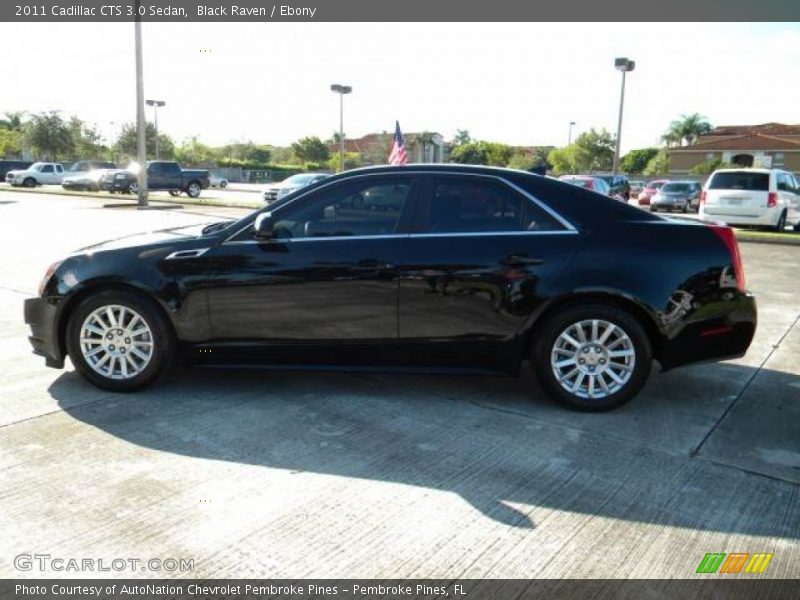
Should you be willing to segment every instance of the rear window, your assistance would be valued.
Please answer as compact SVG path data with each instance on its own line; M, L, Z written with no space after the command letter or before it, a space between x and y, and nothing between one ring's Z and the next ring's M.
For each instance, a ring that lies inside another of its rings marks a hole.
M756 191L769 191L769 173L742 172L719 172L714 174L709 184L709 189Z
M685 192L690 191L693 186L687 183L669 183L662 186L661 189L662 192Z

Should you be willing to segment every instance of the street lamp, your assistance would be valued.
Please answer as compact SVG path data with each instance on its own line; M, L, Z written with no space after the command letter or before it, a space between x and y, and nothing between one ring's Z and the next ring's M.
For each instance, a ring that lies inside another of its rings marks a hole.
M136 75L136 102L137 124L137 160L140 167L138 175L138 204L139 208L148 206L147 197L146 143L145 130L144 97L141 22L140 10L141 0L135 0L135 53Z
M156 160L160 160L159 151L158 121L157 112L158 114L158 108L165 106L165 101L157 100L146 100L146 105L154 107L155 134L155 144Z
M621 91L618 122L615 153L613 167L613 174L617 175L619 168L621 135L625 89L626 73L634 70L635 66L635 62L624 57L615 59L615 68L622 73Z
M340 171L344 171L344 144L343 121L343 96L352 92L352 87L339 84L332 84L330 87L331 91L340 94L340 117L339 140L340 150L339 148L340 160Z
M576 124L576 122L570 120L569 125L568 144L568 146L571 145L571 141L573 128Z

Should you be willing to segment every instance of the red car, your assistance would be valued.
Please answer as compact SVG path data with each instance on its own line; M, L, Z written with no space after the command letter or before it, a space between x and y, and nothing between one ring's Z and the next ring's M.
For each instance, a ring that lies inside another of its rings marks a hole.
M641 206L646 206L650 205L650 200L663 185L670 180L665 179L660 179L647 182L638 196L638 204Z
M616 193L612 193L611 187L605 180L599 177L576 175L564 175L559 178L560 180L573 185L605 195L624 202L627 202L623 197Z

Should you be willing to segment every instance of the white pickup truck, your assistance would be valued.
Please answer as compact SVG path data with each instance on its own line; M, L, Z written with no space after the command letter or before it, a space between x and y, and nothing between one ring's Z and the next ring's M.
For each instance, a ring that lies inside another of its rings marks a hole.
M51 184L61 184L64 177L64 168L61 163L41 162L36 162L27 169L23 170L15 170L9 171L6 175L6 182L13 186L34 187L38 185Z

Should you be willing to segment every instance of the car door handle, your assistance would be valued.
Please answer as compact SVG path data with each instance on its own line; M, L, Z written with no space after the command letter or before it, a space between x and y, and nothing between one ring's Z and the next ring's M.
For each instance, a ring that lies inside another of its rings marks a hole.
M533 258L529 257L525 254L512 254L499 261L500 264L507 266L531 266L543 264L544 260L539 258Z
M373 271L377 271L393 269L395 265L373 259L366 259L368 260L363 260L350 267L350 270L358 272Z

